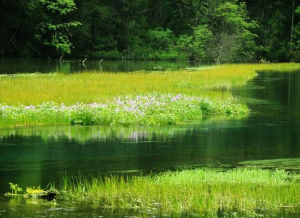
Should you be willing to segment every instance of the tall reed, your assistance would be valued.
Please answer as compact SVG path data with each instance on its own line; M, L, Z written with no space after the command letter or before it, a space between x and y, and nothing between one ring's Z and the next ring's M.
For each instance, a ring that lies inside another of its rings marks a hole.
M278 214L282 212L293 212L300 211L300 185L295 176L284 171L271 171L256 169L235 169L227 171L212 169L198 169L194 170L187 170L179 172L169 172L158 175L143 177L139 176L128 179L122 177L96 178L91 179L83 178L71 179L65 178L63 187L64 199L70 201L80 204L89 204L91 207L107 209L114 211L129 210L138 214L160 216L168 215L169 216L196 215L216 217L217 216L243 215L252 216Z

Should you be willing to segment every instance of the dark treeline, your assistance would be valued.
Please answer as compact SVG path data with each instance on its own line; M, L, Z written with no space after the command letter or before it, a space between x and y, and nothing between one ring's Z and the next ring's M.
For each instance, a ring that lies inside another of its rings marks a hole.
M81 57L115 59L144 59L183 60L220 63L233 62L252 62L264 60L273 62L286 61L298 61L300 57L300 0L159 0L26 0L0 0L0 56L35 57Z

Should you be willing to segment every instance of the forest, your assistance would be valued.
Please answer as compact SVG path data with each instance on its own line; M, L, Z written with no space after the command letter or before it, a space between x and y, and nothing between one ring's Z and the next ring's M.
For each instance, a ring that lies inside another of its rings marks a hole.
M1 0L0 5L0 57L31 57L54 58L85 58L127 60L181 60L200 63L281 62L298 61L300 57L300 0L166 0L162 1L158 0L91 0L87 1L79 0Z

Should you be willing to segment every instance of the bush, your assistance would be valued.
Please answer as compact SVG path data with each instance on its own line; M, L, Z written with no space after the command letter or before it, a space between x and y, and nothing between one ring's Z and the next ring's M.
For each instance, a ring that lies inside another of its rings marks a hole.
M168 29L165 30L161 28L157 28L155 29L150 29L148 32L146 41L148 42L151 48L159 50L167 50L174 46L175 41L175 37L172 31Z

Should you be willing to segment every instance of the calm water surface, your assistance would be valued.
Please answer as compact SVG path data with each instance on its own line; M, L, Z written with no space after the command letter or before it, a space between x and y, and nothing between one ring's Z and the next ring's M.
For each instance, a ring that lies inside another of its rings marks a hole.
M166 70L173 70L182 69L190 66L187 62L172 62L150 61L115 61L105 60L100 63L99 64L99 60L93 60L87 59L83 65L78 59L74 60L64 60L60 62L54 59L50 60L44 59L37 59L15 58L0 58L0 74L28 73L32 73L36 72L45 73L57 72L68 73L74 73L86 71L90 71L97 70L95 71L116 72L127 72L145 70L145 71Z
M147 173L151 171L157 172L166 170L202 166L215 167L227 165L233 166L242 161L251 160L286 158L300 158L300 74L262 73L246 86L232 91L242 101L247 102L252 111L249 118L242 120L208 120L201 123L157 128L132 128L70 127L51 127L25 128L2 130L0 136L0 194L8 191L8 182L13 182L25 186L47 185L51 182L60 183L64 175L72 176L81 175L102 175L114 173ZM38 206L28 200L20 203L15 200L6 201L0 197L0 216L39 216L50 215L59 217L78 216L92 217L97 214L104 215L106 213L83 208L74 208L70 205L56 206L42 205Z

